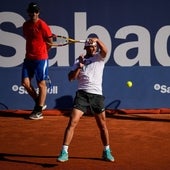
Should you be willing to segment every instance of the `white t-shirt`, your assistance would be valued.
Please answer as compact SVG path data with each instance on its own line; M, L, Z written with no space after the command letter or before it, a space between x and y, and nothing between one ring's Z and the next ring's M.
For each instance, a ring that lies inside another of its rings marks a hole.
M104 58L101 57L100 53L96 53L95 55L87 59L84 59L85 63L84 67L82 68L78 77L78 90L83 90L89 93L103 95L102 88L103 71L105 63ZM78 60L77 59L74 65L73 68L74 71L78 66Z

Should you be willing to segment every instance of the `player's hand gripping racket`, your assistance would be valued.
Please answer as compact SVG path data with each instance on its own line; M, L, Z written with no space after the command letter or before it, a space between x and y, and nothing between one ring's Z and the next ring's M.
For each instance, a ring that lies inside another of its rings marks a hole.
M85 40L77 40L63 36L53 34L52 39L52 43L47 42L47 44L51 45L52 46L57 46L58 47L67 45L75 43L84 43L87 41Z

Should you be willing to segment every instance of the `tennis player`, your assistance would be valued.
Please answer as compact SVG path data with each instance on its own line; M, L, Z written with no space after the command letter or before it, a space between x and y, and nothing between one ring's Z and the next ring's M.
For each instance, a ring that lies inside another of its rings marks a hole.
M103 159L109 161L114 161L114 157L112 156L109 144L109 135L108 130L106 124L106 120L104 104L104 97L102 93L102 87L103 71L105 63L106 53L107 55L107 49L103 42L97 38L91 38L86 41L84 48L86 51L86 56L81 56L76 60L74 65L72 71L69 72L68 77L70 81L77 79L78 81L78 89L74 101L74 106L67 126L65 132L64 137L63 144L60 155L57 159L58 161L63 162L67 161L69 157L68 154L68 149L70 144L73 137L74 131L80 119L87 110L88 108L93 113L96 120L97 125L100 131L101 138L104 148L102 156ZM99 49L99 52L96 50Z
M31 119L35 119L35 120L43 118L42 111L46 107L45 103L47 91L46 82L46 80L48 76L48 51L51 47L45 42L52 42L52 34L50 29L46 22L39 18L40 10L39 5L33 2L31 3L30 3L27 9L28 14L30 19L23 24L23 34L26 40L26 53L25 58L23 63L22 74L22 84L25 88L30 96L32 97L35 102L35 106L32 112L29 117ZM38 85L39 91L40 92L36 92L31 82L34 76L36 77L37 87Z

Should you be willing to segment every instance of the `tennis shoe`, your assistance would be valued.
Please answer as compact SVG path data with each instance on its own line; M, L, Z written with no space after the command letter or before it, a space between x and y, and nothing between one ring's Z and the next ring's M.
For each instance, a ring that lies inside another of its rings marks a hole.
M63 162L68 161L68 153L66 151L62 150L58 158L56 159L60 162Z
M114 162L115 160L111 153L110 149L106 149L108 150L103 151L102 159L108 161Z
M43 119L42 113L40 112L38 112L34 110L29 117L30 119L35 120Z

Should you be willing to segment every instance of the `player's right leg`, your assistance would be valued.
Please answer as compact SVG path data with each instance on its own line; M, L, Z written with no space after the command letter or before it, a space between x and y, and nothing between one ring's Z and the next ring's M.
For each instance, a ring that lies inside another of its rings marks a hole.
M74 108L70 117L67 127L65 131L63 143L62 149L59 156L58 155L57 161L62 162L68 161L68 148L72 140L74 133L74 131L80 119L83 114L83 112L79 110Z

